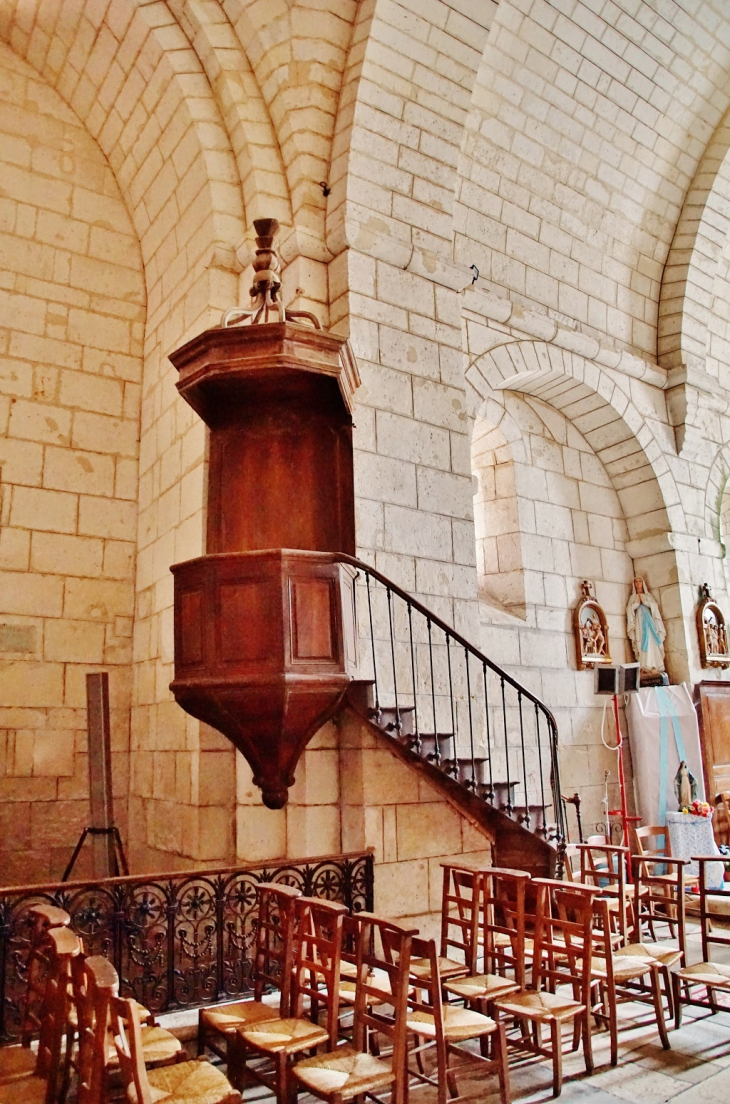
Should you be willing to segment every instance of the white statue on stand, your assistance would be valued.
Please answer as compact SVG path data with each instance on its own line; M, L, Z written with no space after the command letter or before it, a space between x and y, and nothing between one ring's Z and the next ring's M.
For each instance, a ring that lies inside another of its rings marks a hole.
M634 578L633 589L627 607L627 633L642 672L660 674L665 672L664 643L666 631L657 602L650 594L641 578Z

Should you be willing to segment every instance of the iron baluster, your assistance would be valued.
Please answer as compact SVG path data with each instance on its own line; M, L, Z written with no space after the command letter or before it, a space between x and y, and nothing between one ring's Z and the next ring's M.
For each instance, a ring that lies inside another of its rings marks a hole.
M489 791L485 796L490 803L494 803L493 759L492 756L491 737L489 712L487 666L484 662L483 665L484 699L485 701L485 718L487 749L489 780Z
M5 1042L9 1037L5 1021L6 1013L6 963L10 931L8 902L2 901L0 905L0 1040Z
M470 745L471 765L471 773L470 788L477 793L476 765L475 761L474 738L472 709L470 685L469 658L469 651L465 648L466 679Z
M524 731L523 712L521 691L518 691L518 703L520 730L524 793L525 797L525 813L524 822L528 828L531 820L527 777L526 754Z
M365 573L368 603L369 619L373 665L373 671L375 698L375 706L373 716L376 723L380 723L381 713L378 685L376 653L375 642L370 584L370 575Z
M412 617L412 606L410 602L407 605L407 610L409 629L409 635L413 688L414 710L414 721L415 737L413 745L417 753L421 755L421 743L418 719L417 698L417 683L413 636Z
M506 809L509 816L513 810L510 772L509 749L507 726L506 697L505 694L505 681L504 676L500 676L503 719L503 727L505 751L506 769Z
M217 935L216 946L216 990L218 999L222 999L225 995L224 971L225 967L225 942L224 938L225 926L224 906L225 894L225 880L219 876L215 882L215 906Z
M542 754L542 747L539 710L536 702L535 707L538 756L540 778L542 813L542 833L546 839L548 832L544 784L544 776Z
M176 967L176 955L175 922L177 914L177 888L172 882L168 888L166 912L167 920L167 990L169 1007L176 1007L178 1003L175 987ZM179 968L182 970L182 961Z
M452 672L450 652L450 637L448 633L445 633L447 654L447 664L449 687L451 718L452 748L452 764L449 772L455 777L458 777L457 731L454 703L454 698Z
M393 674L393 683L395 707L395 720L394 724L396 735L400 735L403 726L400 716L398 697L395 645L392 610L392 592L388 586L386 591L388 607L389 627Z
M433 658L432 633L431 620L427 617L427 626L429 642L429 658L430 666L431 688L434 735L437 739L437 728L436 709L435 688Z

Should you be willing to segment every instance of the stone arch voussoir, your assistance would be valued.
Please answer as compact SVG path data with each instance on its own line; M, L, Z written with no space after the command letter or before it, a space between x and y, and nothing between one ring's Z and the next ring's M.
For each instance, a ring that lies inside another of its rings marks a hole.
M473 416L481 403L496 392L513 391L531 395L560 410L587 440L604 466L619 496L632 540L640 540L665 534L671 529L669 510L674 514L682 509L676 484L650 427L621 386L600 366L582 356L546 342L530 340L514 340L505 342L476 359L466 371Z

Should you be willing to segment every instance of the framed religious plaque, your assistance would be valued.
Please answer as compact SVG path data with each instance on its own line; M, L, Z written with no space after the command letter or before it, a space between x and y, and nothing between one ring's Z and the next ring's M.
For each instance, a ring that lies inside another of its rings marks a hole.
M730 656L725 619L719 606L712 597L708 583L703 583L700 588L700 600L696 616L700 650L701 664L702 668L730 668Z
M598 665L611 664L608 627L605 613L595 597L593 583L587 579L581 583L582 598L574 611L573 618L577 664L579 670L591 669Z

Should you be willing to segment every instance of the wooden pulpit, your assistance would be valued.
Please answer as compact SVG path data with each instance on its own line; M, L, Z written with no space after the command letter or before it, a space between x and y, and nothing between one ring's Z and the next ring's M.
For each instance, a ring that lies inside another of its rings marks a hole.
M247 758L268 807L283 807L298 759L310 737L335 713L357 668L352 569L336 562L333 553L355 553L351 398L358 375L344 338L289 319L277 301L278 284L273 248L274 220L259 220L256 275L252 296L262 309L247 323L206 330L169 357L179 372L178 391L210 428L206 555L174 566L175 676L171 688L179 704L189 713L224 733ZM278 321L266 321L270 309L276 310Z

